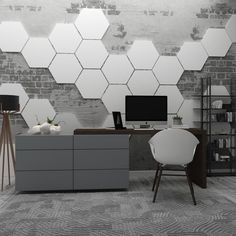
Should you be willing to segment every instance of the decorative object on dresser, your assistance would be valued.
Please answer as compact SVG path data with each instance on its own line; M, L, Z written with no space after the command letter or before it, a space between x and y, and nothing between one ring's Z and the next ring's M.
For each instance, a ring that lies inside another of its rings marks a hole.
M12 137L10 124L9 115L13 114L19 111L20 107L19 102L19 96L13 95L0 95L0 114L3 115L2 126L0 138L0 156L2 152L2 176L1 191L3 191L4 179L5 158L6 156L7 158L8 179L9 186L11 184L10 173L10 155L11 153L13 167L15 172L15 158Z

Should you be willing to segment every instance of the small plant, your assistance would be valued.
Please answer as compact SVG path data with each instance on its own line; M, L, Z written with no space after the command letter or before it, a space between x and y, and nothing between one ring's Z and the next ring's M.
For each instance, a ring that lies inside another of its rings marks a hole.
M182 117L178 116L178 114L175 116L173 116L173 125L182 125Z
M178 116L178 114L174 116L173 115L173 119L180 120L182 120L182 117L180 116Z

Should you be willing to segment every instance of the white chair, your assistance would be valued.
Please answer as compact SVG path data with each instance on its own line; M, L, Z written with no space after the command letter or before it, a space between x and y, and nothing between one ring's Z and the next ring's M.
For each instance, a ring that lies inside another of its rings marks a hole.
M196 202L193 187L188 172L187 166L193 159L196 148L199 143L198 139L194 135L188 131L181 129L172 129L168 128L157 133L149 140L149 142L154 159L156 160L158 164L154 180L152 191L155 189L154 197L153 198L153 202L155 202L158 189L161 178L163 167L166 165L179 165L183 166L186 174L192 197L195 206ZM158 174L159 171L159 176Z

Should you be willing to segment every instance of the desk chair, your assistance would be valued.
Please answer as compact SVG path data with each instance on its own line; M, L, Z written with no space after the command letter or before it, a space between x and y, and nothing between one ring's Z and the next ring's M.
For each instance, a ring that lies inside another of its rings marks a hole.
M199 143L198 139L194 135L188 131L181 129L172 129L168 128L159 132L152 137L149 141L150 146L152 154L154 158L158 164L154 180L152 191L155 189L154 197L153 198L153 202L155 202L157 193L159 186L164 165L179 165L183 166L187 177L188 182L194 205L196 205L196 201L195 199L193 187L188 172L187 166L193 159L196 148ZM159 176L158 174L159 171Z

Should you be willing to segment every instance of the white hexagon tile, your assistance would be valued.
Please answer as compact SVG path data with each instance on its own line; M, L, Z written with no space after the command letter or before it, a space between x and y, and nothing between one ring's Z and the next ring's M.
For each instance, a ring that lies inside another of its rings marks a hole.
M108 56L108 53L106 49L101 40L83 40L76 52L76 55L80 62L84 69L85 68L101 68L104 63L104 62Z
M25 121L30 128L38 124L38 120L41 124L47 121L47 117L50 117L48 118L52 119L55 117L56 113L54 110L54 109L48 99L30 99L26 105L22 112L22 116Z
M168 85L161 85L158 89L155 95L164 95L168 96L168 113L177 113L180 107L184 100L177 86L172 85L166 86Z
M120 111L121 113L125 113L125 96L127 95L131 95L131 94L127 86L125 85L109 85L104 94L102 98L102 100L109 113L112 113L112 111Z
M19 96L20 110L21 113L22 111L29 99L28 95L27 94L21 84L15 83L2 83L0 87L0 94L3 95L15 95Z
M58 124L62 127L61 128L62 133L65 133L72 134L75 129L83 127L82 126L81 124L73 113L65 112L61 112L63 113L59 113L56 115L54 120L53 123Z
M76 85L82 96L84 98L96 99L101 98L108 85L108 83L103 74L101 71L102 70L83 70L83 71L76 82Z
M26 43L29 37L22 24L20 23L22 22L8 21L3 21L0 26L0 36L1 34L0 41L0 47L3 52L21 52L22 49Z
M156 78L151 70L135 70L127 84L130 90L133 95L154 95L159 85L159 84Z
M160 56L155 65L153 69L153 71L158 80L160 84L169 84L176 85L184 71L184 70L177 57L175 56Z
M126 55L109 55L102 68L102 70L105 75L107 79L110 84L126 84L134 70L133 66L131 64Z
M75 82L77 79L82 70L82 68L79 62L74 54L56 54L56 55L53 60L49 67L49 69L52 75L58 84L59 83L75 83Z
M47 38L39 38L35 37L37 38L30 38L27 42L25 46L22 51L22 53L25 59L29 66L30 67L34 67L47 68L51 62L56 53L51 44Z
M236 43L236 15L232 15L230 19L228 21L225 27L226 31L230 38L232 42L232 43Z
M197 70L197 71L201 70L205 63L208 57L208 55L204 48L200 42L185 42L178 53L177 52L177 56L178 58L185 70Z
M204 35L201 41L209 56L220 57L224 57L228 51L232 43L228 35L225 30L226 29L216 28L209 28Z
M178 112L178 115L182 117L182 123L190 128L200 128L199 126L200 124L200 102L199 100L189 99L185 99L183 103ZM199 121L199 122L193 122L195 121Z
M135 40L130 49L128 50L127 55L129 58L135 69L152 69L159 56L159 54L157 50L153 44L152 41L146 40Z
M75 24L71 24L57 23L51 33L49 37L50 42L51 42L55 49L57 53L74 53L78 47L82 39L78 31L74 25Z
M102 10L102 9L83 8L75 21L75 25L80 33L83 39L102 39L109 26L109 23Z

